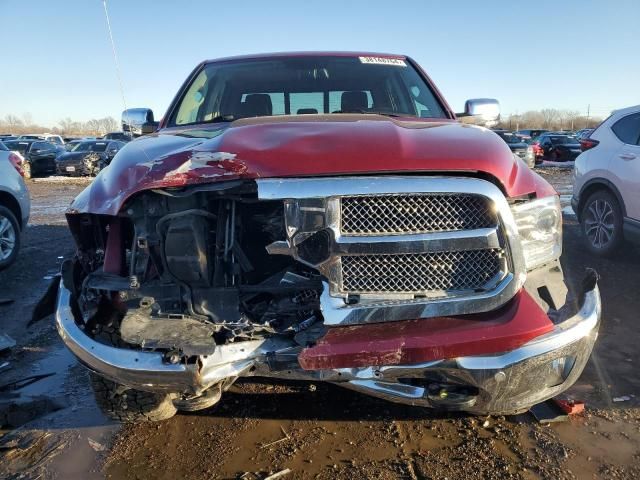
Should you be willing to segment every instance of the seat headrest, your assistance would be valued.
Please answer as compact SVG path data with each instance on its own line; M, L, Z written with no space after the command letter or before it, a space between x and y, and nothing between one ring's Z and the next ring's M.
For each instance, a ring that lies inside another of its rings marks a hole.
M297 114L317 114L318 112L318 110L314 108L302 108L297 110Z
M368 101L366 93L363 91L344 91L341 96L341 112L349 112L365 110L368 108Z
M268 116L272 115L272 104L270 96L267 94L250 94L246 96L245 100L242 104L242 112L244 116Z

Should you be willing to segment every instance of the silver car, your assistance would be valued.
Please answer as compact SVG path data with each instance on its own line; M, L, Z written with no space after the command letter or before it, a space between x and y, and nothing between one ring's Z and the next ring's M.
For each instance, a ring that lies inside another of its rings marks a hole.
M21 230L27 225L30 212L30 200L29 193L22 176L21 164L22 160L18 154L10 151L0 141L0 271L14 262L19 251Z

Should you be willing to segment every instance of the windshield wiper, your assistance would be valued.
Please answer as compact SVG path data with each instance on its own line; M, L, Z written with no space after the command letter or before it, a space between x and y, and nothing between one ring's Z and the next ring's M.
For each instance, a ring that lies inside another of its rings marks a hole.
M350 113L363 114L368 114L385 116L397 118L398 117L414 117L414 115L406 114L401 114L396 112L390 111L376 110L352 109L347 110L338 110L331 113L339 113L346 114Z

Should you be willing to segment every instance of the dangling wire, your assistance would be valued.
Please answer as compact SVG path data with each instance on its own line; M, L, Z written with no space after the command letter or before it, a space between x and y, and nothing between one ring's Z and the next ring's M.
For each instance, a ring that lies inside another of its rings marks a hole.
M108 31L112 48L117 77L118 79L120 91L122 98L124 110L127 110L127 107L122 79L116 49L115 43L113 37L111 27L110 20L107 7L107 0L102 0L105 14Z

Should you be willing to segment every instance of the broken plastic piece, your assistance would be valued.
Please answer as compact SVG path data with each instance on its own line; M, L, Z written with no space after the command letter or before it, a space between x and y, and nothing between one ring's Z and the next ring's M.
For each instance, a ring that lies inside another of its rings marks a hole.
M547 401L537 404L530 408L531 414L541 423L552 423L566 421L569 417L556 403L548 399Z
M584 412L585 408L585 403L581 401L567 400L553 399L553 400L559 408L563 410L566 414L570 415L574 415L579 414Z

